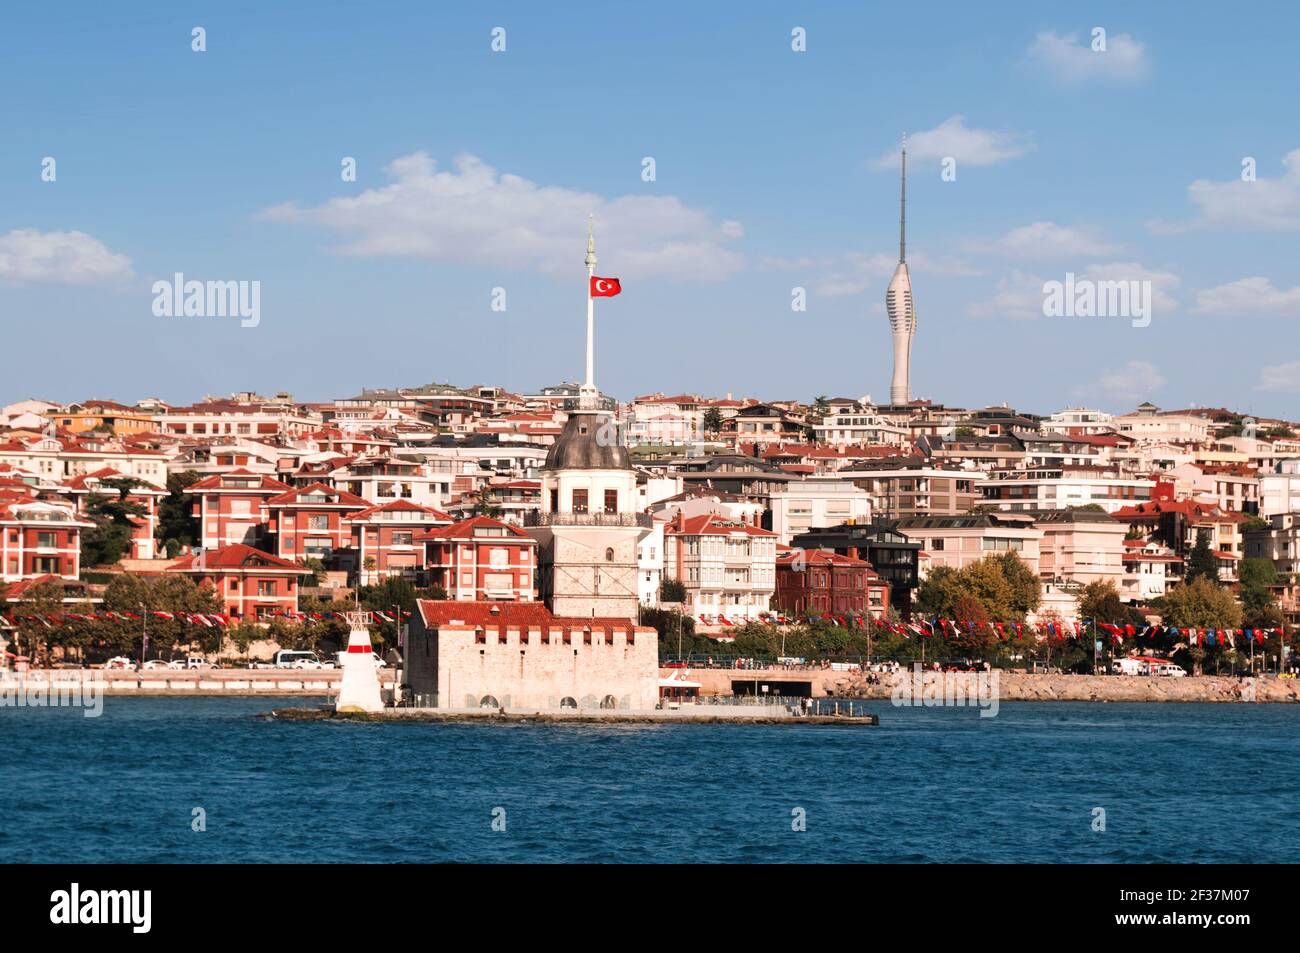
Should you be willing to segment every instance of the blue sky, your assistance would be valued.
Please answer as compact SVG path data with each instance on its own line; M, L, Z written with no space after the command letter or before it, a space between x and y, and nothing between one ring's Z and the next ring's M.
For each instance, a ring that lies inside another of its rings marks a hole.
M0 39L4 147L0 151L0 304L7 357L0 400L161 397L176 402L252 388L322 401L370 386L486 382L526 391L582 372L585 214L595 212L600 273L623 278L624 295L597 305L598 385L621 398L652 390L809 399L818 394L887 397L891 353L882 300L897 251L897 142L911 133L908 244L918 316L912 382L916 395L963 407L1003 402L1042 413L1080 402L1122 411L1147 398L1169 408L1195 403L1293 417L1300 386L1300 153L1294 74L1298 12L1285 3L1253 3L1249 16L1229 17L1207 4L968 4L752 3L729 13L719 4L565 3L562 16L533 4L233 3L34 6L6 12ZM1041 284L1067 274L1151 281L1156 299L1148 328L1123 318L1044 318ZM192 279L261 281L261 321L155 317L151 285L178 272ZM357 182L341 181L342 157L356 157ZM807 311L790 310L793 287L807 288ZM206 29L207 52L191 51L192 27ZM807 30L807 52L791 50L792 28ZM1257 181L1241 182L1243 157L1256 159ZM1106 53L1088 48L1096 26L1106 29ZM940 180L942 157L956 158L956 180ZM57 180L41 181L43 157L55 157ZM492 52L490 31L506 29L506 51ZM506 289L506 311L490 308L495 287ZM645 156L655 158L655 182L642 181Z

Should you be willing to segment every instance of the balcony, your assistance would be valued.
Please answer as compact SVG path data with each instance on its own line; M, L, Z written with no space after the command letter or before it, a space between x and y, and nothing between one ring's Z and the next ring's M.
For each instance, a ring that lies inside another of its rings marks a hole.
M633 514L621 513L546 513L531 511L524 513L524 526L531 527L558 526L629 527L653 528L652 515L640 513Z

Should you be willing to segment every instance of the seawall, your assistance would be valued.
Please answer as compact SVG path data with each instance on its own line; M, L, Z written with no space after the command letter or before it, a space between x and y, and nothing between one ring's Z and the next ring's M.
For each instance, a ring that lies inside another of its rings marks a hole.
M1247 679L1219 676L1191 676L1183 678L1140 676L1040 675L1000 672L998 690L1001 701L1197 702L1254 702L1300 703L1300 680L1266 676ZM701 684L701 695L727 695L735 693L784 695L809 693L816 698L826 697L888 699L891 694L892 679L900 676L880 675L878 684L868 684L863 674L820 669L781 669L741 670L690 669L684 678ZM682 671L664 668L662 675ZM910 678L910 669L901 675Z

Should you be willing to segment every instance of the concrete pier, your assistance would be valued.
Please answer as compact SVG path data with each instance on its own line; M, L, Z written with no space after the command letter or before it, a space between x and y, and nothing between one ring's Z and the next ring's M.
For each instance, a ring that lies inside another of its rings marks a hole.
M340 670L261 670L227 669L182 671L164 669L141 672L92 669L52 669L0 673L5 684L26 691L32 688L54 689L69 688L98 680L105 696L298 695L321 696L337 693L341 678ZM392 685L392 674L381 672L381 688L390 692Z

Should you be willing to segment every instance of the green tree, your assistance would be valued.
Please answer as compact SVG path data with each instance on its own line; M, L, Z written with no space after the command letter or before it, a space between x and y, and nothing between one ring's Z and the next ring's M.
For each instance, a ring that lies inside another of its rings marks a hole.
M681 603L686 601L686 586L679 580L666 578L662 580L660 590L660 600L664 602L675 603Z
M827 395L820 395L815 398L812 408L813 415L820 418L824 417L830 413L830 404Z
M96 525L81 535L82 564L88 567L116 564L130 548L133 520L146 515L146 508L141 504L128 499L129 493L143 483L136 478L112 478L100 482L100 488L109 492L94 492L87 497L84 510L86 518Z
M158 537L169 555L177 555L182 546L193 546L200 537L198 519L193 514L193 497L185 491L203 477L193 470L169 473L167 481L168 495L161 500L158 509Z
M1204 577L1216 585L1219 579L1217 561L1210 547L1208 531L1198 531L1196 542L1188 558L1185 581L1189 583Z
M1119 592L1112 580L1098 580L1085 585L1078 598L1080 618L1121 625L1131 623L1137 625L1145 624L1145 617L1137 610L1121 601Z
M1276 609L1272 587L1277 584L1278 578L1274 563L1267 558L1251 557L1243 560L1240 569L1240 581L1239 596L1242 604L1244 624L1251 627L1266 627L1275 625L1282 615Z
M709 407L704 412L702 416L702 427L703 431L706 435L715 436L721 432L722 426L722 418L721 411L716 407Z

